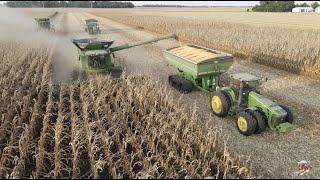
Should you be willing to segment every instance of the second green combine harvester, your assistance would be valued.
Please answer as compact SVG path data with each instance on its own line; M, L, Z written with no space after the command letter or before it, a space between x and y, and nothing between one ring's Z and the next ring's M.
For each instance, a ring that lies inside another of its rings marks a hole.
M37 21L38 29L36 30L43 30L52 31L54 30L52 25L50 21L50 18L35 18L36 23Z
M98 24L98 21L95 19L87 19L86 21L85 19L86 25L85 31L89 33L90 34L100 34L101 32L100 28Z
M280 132L286 132L292 130L293 116L291 111L287 106L279 105L260 94L260 87L262 80L250 74L244 73L234 74L230 76L226 85L221 85L220 76L227 71L233 62L233 55L199 46L193 45L187 45L172 48L165 50L164 54L169 64L177 69L178 75L173 75L169 76L169 82L174 88L186 94L196 88L212 94L210 103L213 113L217 116L221 117L232 116L236 116L236 125L241 134L249 136L255 133L260 133L268 127L273 130Z

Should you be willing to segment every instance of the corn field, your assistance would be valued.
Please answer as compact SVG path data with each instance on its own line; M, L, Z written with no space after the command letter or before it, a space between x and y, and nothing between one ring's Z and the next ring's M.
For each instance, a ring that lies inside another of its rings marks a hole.
M208 18L187 18L174 16L170 17L157 15L137 14L130 14L121 11L121 13L113 13L91 12L95 15L108 18L126 24L136 26L159 33L176 33L179 37L183 41L221 50L232 54L237 57L250 59L255 62L285 70L291 72L305 75L316 78L320 78L320 29L296 29L287 27L250 25L241 23L225 22L215 20Z
M83 82L76 81L71 84L52 84L52 72L53 61L51 53L51 47L34 48L13 42L1 42L0 47L0 72L1 76L0 83L0 116L1 120L0 129L0 178L7 178L202 178L206 177L217 178L249 178L251 174L250 165L237 155L231 155L228 151L226 140L219 130L210 128L205 129L195 111L191 111L174 101L170 92L159 82L155 82L146 77L132 77L124 74L118 81L108 76L94 76Z

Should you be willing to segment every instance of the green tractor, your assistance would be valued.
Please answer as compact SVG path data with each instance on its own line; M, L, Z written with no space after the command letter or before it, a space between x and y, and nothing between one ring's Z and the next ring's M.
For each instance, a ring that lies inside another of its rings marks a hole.
M177 69L178 75L171 75L168 79L171 86L183 93L189 93L195 88L211 94L212 96L210 103L211 108L214 114L219 117L236 116L236 125L240 133L246 136L260 133L268 127L272 130L279 132L287 132L293 129L293 115L290 109L284 105L279 105L260 94L261 88L262 80L250 74L244 73L233 74L228 77L225 85L221 80L221 75L226 73L233 62L233 56L223 52L195 45L187 45L168 49L164 51L164 55L168 63Z
M85 31L89 33L90 34L100 34L101 32L100 27L99 29L98 21L94 19L88 19L84 22L86 22L86 26Z
M108 73L112 75L112 76L116 78L120 76L122 72L123 68L121 63L122 59L118 57L116 57L114 53L118 51L142 45L156 42L161 40L173 38L177 38L175 34L164 36L145 41L142 41L133 43L129 43L115 47L111 47L114 41L97 40L96 38L86 39L73 39L72 42L78 49L79 55L79 59L81 67L81 71L92 73Z
M38 26L38 30L53 30L53 27L51 23L50 22L50 18L35 18L35 22L36 21Z

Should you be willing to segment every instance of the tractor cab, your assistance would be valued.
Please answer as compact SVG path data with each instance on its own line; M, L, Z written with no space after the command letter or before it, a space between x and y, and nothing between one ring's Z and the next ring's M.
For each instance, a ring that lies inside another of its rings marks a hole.
M236 73L238 74L233 74L230 76L231 80L230 82L230 86L237 90L240 90L241 86L241 82L242 83L243 89L243 91L254 91L258 93L260 93L261 78L255 76L251 74L245 73Z

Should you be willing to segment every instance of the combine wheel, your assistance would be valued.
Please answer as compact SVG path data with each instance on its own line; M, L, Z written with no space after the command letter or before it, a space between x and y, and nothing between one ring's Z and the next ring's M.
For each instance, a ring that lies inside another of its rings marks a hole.
M223 117L227 116L230 109L231 105L230 99L225 94L223 91L215 91L213 94L212 98L211 99L211 103L210 101L211 108L214 114L219 117Z
M236 117L236 121L237 127L240 133L246 136L250 136L250 135L254 134L257 128L257 123L255 119L250 113L245 111L241 111Z
M284 105L278 105L287 112L287 115L285 119L285 122L291 123L292 125L293 121L293 114L290 108Z
M255 133L255 134L259 134L264 131L265 131L266 127L266 122L262 115L261 116L261 112L258 110L253 110L255 111L250 111L250 113L255 119L257 123L257 127Z

